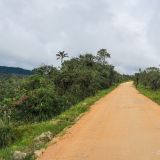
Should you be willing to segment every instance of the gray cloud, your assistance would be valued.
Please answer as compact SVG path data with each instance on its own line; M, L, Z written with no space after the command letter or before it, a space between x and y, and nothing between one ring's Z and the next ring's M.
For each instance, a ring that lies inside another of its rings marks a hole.
M112 55L111 63L113 63L120 72L131 73L141 68L149 66L158 66L160 62L159 61L160 55L159 51L160 47L160 32L159 28L160 22L160 17L159 8L160 2L156 0L151 1L147 0L79 0L11 0L0 0L0 8L1 12L0 17L0 65L18 66L28 68L32 68L43 63L57 65L60 63L56 61L55 53L56 54L58 50L64 50L68 52L71 57L79 55L80 53L91 52L96 53L97 50L101 48L107 48Z

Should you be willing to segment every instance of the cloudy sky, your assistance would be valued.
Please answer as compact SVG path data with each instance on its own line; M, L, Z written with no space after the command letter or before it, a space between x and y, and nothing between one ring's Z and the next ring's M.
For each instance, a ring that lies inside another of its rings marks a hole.
M139 68L150 66L158 66L160 63L160 13L159 9L160 5L160 1L156 0L0 0L0 65L17 66L31 69L42 64L52 64L56 66L60 64L57 62L55 54L60 50L65 50L72 57L76 56L82 53L95 53L102 48L106 48L112 55L110 62L116 66L116 69L124 73L132 73Z

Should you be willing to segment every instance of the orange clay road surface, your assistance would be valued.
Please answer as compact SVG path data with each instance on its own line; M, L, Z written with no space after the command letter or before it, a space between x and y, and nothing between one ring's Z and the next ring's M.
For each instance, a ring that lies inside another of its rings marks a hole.
M75 125L68 130L66 134L59 139L57 143L49 145L49 146L39 160L160 160L160 106L153 102L149 99L142 95L133 87L132 82L122 84L116 89L98 101L92 106L90 111L83 116Z

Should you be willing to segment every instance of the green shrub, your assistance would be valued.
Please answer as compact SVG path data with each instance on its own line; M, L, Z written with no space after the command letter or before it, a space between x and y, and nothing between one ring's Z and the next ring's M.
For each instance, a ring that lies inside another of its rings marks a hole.
M150 67L142 71L140 68L139 73L136 73L135 76L135 82L136 86L141 85L142 85L146 88L149 88L155 91L160 89L160 69L155 67Z
M87 97L95 95L98 89L97 85L95 81L94 74L90 71L78 71L74 73L67 72L61 73L55 80L55 86L59 94L60 95L65 96L68 101L68 103L70 106L78 102Z
M49 119L59 114L63 111L65 110L65 101L61 98L56 95L52 89L53 88L39 88L41 89L37 89L33 92L32 92L27 96L21 98L21 100L19 100L15 106L15 110L14 112L13 119L17 120L18 121L26 121L30 122L41 121Z
M13 143L20 135L19 135L17 130L10 124L5 124L5 121L4 123L1 119L0 122L0 148L6 147L7 146Z

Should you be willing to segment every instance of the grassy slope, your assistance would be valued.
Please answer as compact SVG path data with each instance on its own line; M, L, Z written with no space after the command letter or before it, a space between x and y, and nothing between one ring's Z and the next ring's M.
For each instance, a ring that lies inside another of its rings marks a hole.
M156 91L154 91L150 89L146 88L142 86L138 86L137 88L140 92L141 93L146 96L148 97L157 103L160 104L160 90Z
M63 131L65 128L70 126L75 123L76 119L83 113L89 110L90 106L93 104L102 97L113 90L116 86L114 86L110 88L99 92L95 95L97 96L87 98L84 100L63 113L52 120L35 124L28 125L22 126L19 127L19 131L20 129L22 133L22 138L20 139L15 143L11 146L7 148L3 149L0 150L0 159L3 158L6 160L10 160L11 158L11 156L15 150L27 151L31 152L36 149L39 149L45 146L36 146L36 148L33 144L33 139L38 136L42 133L47 131L51 131L55 137L58 133L59 133ZM30 159L32 158L27 158Z

